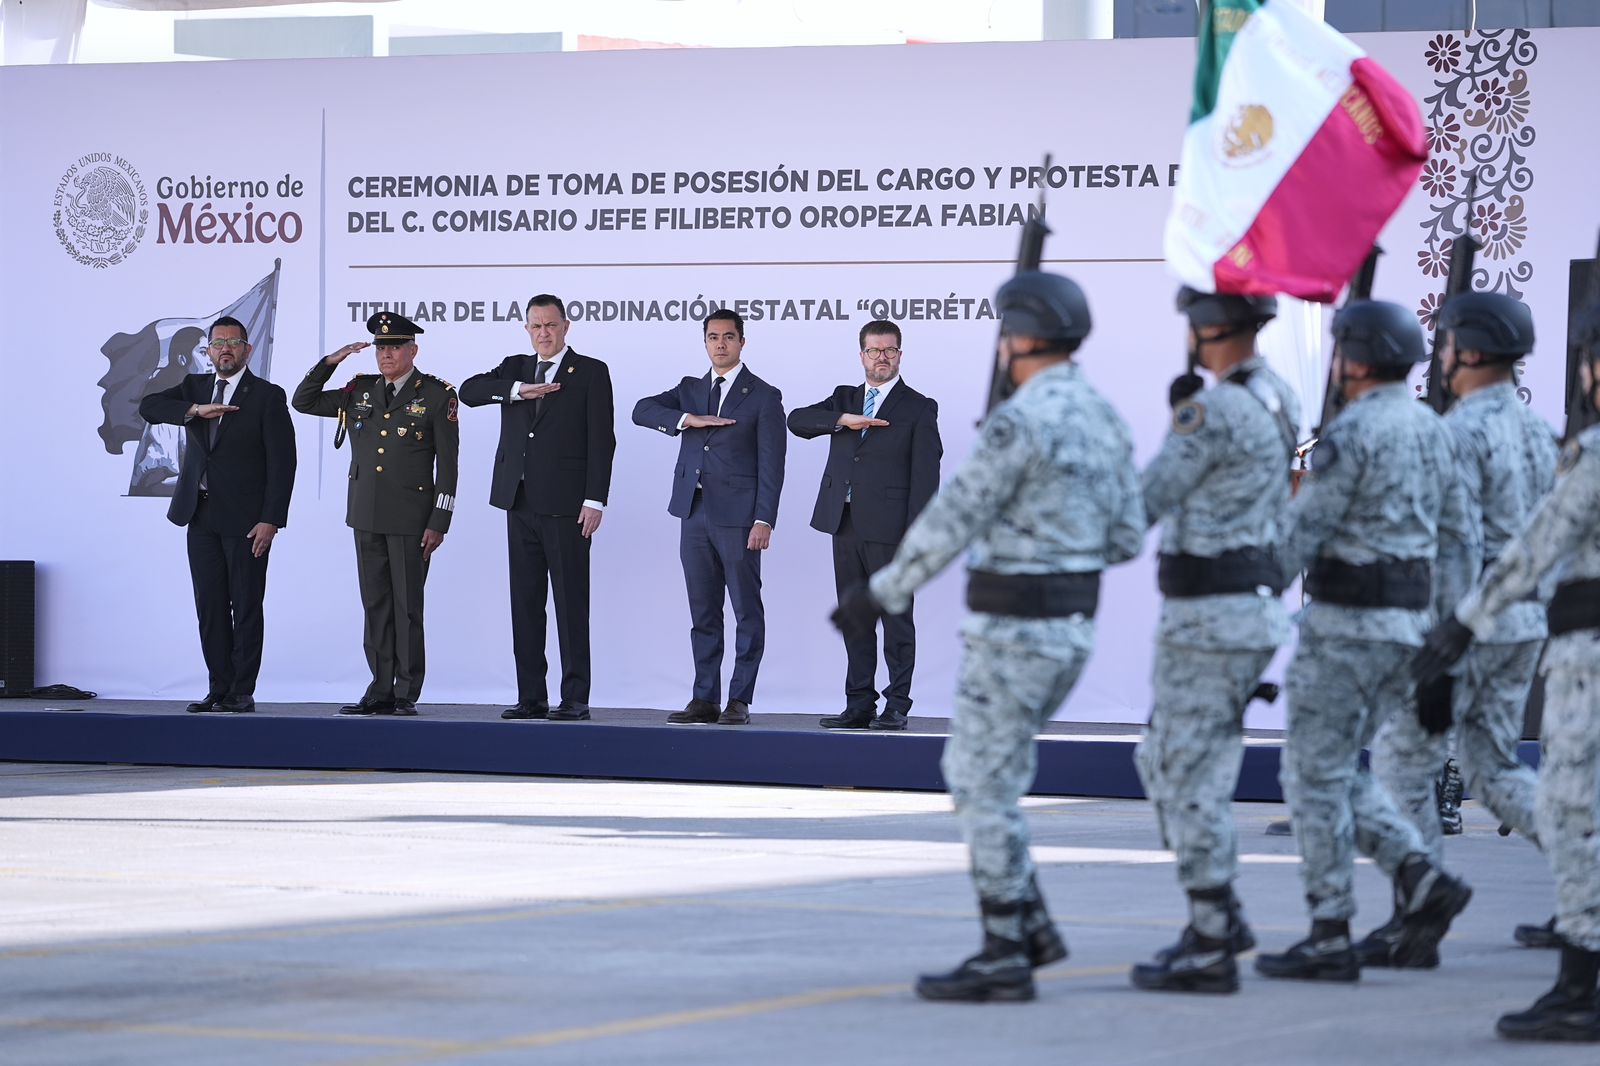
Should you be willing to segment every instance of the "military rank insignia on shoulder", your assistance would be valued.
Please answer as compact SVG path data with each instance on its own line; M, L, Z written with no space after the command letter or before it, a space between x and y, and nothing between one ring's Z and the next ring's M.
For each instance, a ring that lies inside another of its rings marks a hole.
M1192 398L1179 403L1173 410L1171 431L1180 435L1188 435L1197 431L1204 425L1206 415L1204 403Z
M1567 442L1560 451L1557 470L1559 474L1565 474L1576 466L1582 455L1582 446L1580 440L1575 438Z

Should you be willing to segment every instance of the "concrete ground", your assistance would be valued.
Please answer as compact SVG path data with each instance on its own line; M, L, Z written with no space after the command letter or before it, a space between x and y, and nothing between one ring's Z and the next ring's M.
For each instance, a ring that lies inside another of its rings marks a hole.
M1475 885L1476 897L1444 946L1438 972L1368 972L1357 987L1268 982L1248 970L1239 996L1159 996L1131 989L1126 968L1174 938L1183 921L1171 856L1157 849L1150 811L1142 801L1029 800L1042 884L1072 948L1072 958L1042 973L1038 1003L978 1006L922 1004L909 991L915 972L950 966L976 947L978 933L960 838L944 795L422 774L291 772L0 764L0 1060L8 1064L324 1064L374 1066L444 1063L855 1064L998 1063L1161 1064L1596 1063L1597 1048L1509 1045L1492 1036L1495 1016L1525 1006L1552 983L1556 954L1515 947L1512 925L1549 916L1552 884L1544 862L1527 843L1497 837L1491 817L1469 803L1466 834L1448 841L1448 861ZM1241 894L1263 947L1280 950L1306 929L1292 840L1262 835L1281 806L1240 805ZM1364 929L1388 916L1388 885L1366 864L1358 872Z

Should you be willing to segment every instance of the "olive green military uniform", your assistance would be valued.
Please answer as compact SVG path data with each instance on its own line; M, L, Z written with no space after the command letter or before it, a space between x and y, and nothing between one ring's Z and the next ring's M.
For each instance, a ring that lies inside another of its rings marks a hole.
M335 368L319 359L296 389L292 405L301 413L342 418L351 452L346 522L354 531L360 589L365 615L364 646L373 678L361 702L374 704L415 703L420 696L425 670L423 592L428 566L423 558L421 539L425 530L447 533L454 509L458 469L459 430L454 386L414 368L390 400L379 374L359 374L341 389L322 390Z

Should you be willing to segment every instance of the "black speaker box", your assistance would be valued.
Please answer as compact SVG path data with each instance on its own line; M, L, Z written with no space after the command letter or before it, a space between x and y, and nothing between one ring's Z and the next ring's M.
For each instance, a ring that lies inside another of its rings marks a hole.
M35 646L35 563L31 561L0 561L0 697L20 697L34 688Z

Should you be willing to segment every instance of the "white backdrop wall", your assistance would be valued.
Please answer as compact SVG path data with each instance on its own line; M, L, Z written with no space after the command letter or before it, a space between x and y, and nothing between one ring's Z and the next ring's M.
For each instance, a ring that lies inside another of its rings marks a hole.
M1159 243L1189 99L1192 41L1146 41L696 52L666 51L160 66L0 68L0 245L0 370L13 395L0 429L0 557L37 559L40 569L39 683L65 681L119 697L190 698L204 688L181 531L164 521L165 497L128 495L136 446L102 441L109 341L163 319L205 319L241 298L280 262L270 376L289 390L322 353L363 336L362 322L384 303L424 324L419 366L455 382L529 346L515 310L534 292L555 291L573 307L572 346L610 362L617 393L619 443L611 502L594 551L595 704L675 708L687 698L692 673L675 521L664 512L677 443L629 423L632 402L706 368L699 330L684 305L751 302L746 360L795 407L859 377L855 333L883 300L905 329L905 378L940 401L947 469L969 452L996 329L981 303L1010 272L1016 225L960 225L988 210L1015 218L1037 195L1011 178L1051 151L1067 183L1049 191L1049 260L1086 286L1097 320L1081 362L1134 427L1141 463L1153 455L1166 426L1165 389L1183 354ZM1593 253L1595 149L1585 102L1600 32L1543 30L1497 61L1502 107L1524 113L1496 136L1525 158L1526 182L1502 182L1498 210L1516 212L1521 242L1488 265L1530 273L1518 281L1548 342L1526 376L1535 409L1558 423L1568 260ZM273 546L260 699L345 701L365 684L351 538L343 523L346 453L331 449L332 422L295 415L301 460L289 525ZM463 409L460 507L429 578L427 701L497 702L512 697L503 515L486 504L498 414ZM755 709L831 713L841 704L842 648L825 620L833 598L827 538L806 526L826 446L791 439L780 521L764 566L769 639ZM1098 652L1062 716L1084 721L1144 721L1154 615L1153 541L1142 558L1107 575ZM949 711L962 580L950 572L919 598L918 712ZM1380 293L1416 305L1443 283L1425 274L1425 228L1450 196L1417 188L1386 233ZM1360 40L1421 99L1441 91L1426 34ZM787 227L678 229L661 209L788 208ZM575 229L455 232L451 213L569 211ZM878 174L903 168L969 169L972 188L880 189ZM144 199L98 215L85 172L111 166ZM458 176L483 194L382 195L385 178ZM766 192L675 190L676 174L750 172ZM827 227L806 220L869 205L921 226ZM594 211L639 211L636 229L586 230ZM193 180L264 182L267 189L183 188ZM600 188L570 190L555 174L601 175ZM666 193L635 191L635 174L663 174ZM1469 163L1466 143L1442 146L1450 166ZM772 189L779 173L803 176L807 189ZM1276 708L1252 712L1252 725L1280 724Z

